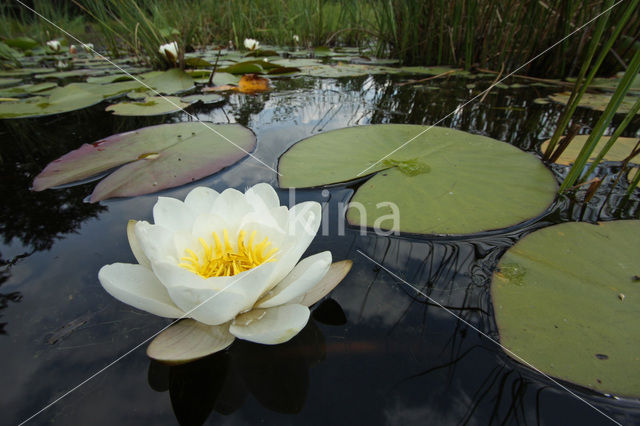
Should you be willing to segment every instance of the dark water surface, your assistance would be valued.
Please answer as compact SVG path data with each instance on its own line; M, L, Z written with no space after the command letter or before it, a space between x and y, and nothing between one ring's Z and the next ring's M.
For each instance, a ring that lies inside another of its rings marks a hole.
M149 220L158 194L91 204L83 202L95 183L35 193L28 190L33 178L48 162L84 143L147 125L190 120L185 114L139 119L109 116L102 105L81 111L47 118L0 121L0 192L3 200L0 215L0 424L18 424L79 384L83 385L33 419L32 424L259 424L610 424L605 417L540 375L508 358L496 345L463 322L405 286L359 254L359 250L378 261L477 328L497 339L489 293L490 276L501 254L524 235L543 226L567 220L604 220L640 217L638 196L624 205L617 193L603 206L610 178L587 208L566 199L558 200L545 216L534 222L489 235L454 239L375 236L347 226L342 237L338 205L349 200L353 187L297 191L295 203L310 199L329 203L328 234L316 237L307 253L331 250L335 260L352 259L355 265L346 279L314 313L309 325L291 342L271 347L236 341L229 350L191 364L172 368L151 362L145 354L146 343L87 382L83 382L160 330L169 321L127 306L105 293L96 276L101 265L117 262L135 262L127 243L125 230L128 219ZM370 123L433 124L476 94L464 79L434 80L426 87L396 86L392 77L380 76L335 80L304 78L276 81L274 92L255 96L232 95L222 108L195 108L198 119L224 123L239 122L257 133L258 145L253 155L275 168L279 156L296 141L322 131ZM493 137L530 151L551 134L560 106L533 104L533 99L553 92L553 88L531 87L496 91L480 103L469 104L439 124ZM181 199L196 186L205 185L221 191L230 186L242 190L260 181L277 185L275 173L249 157L234 166L190 185L161 192ZM640 403L596 394L572 387L581 397L623 424L640 423ZM584 109L578 115L586 128L594 123L597 115ZM278 190L283 204L290 202L290 191ZM636 118L626 135L635 135L640 124ZM557 166L558 177L567 171Z

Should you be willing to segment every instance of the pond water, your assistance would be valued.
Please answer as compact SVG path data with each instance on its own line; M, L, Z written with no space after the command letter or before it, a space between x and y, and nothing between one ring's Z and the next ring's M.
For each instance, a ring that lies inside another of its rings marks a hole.
M269 347L237 341L229 350L181 367L169 367L149 361L143 342L170 322L130 307L109 296L98 283L97 272L103 264L134 261L124 232L129 219L150 220L157 194L87 204L94 183L40 192L28 191L33 179L49 162L80 145L120 132L154 124L191 120L186 114L144 118L115 117L105 112L103 104L80 111L40 119L0 120L0 192L4 199L0 215L1 246L0 293L0 423L17 424L74 388L72 392L30 421L35 424L302 424L608 424L608 419L547 379L507 357L502 350L459 318L497 339L489 292L490 277L500 256L520 238L538 228L569 220L590 221L640 217L638 198L623 205L617 192L606 205L604 201L612 179L607 180L587 208L570 200L557 200L545 215L532 222L501 231L464 238L382 237L347 226L342 236L338 204L348 201L358 183L313 190L278 190L282 204L312 200L328 204L328 228L311 243L308 253L330 250L335 260L350 259L355 263L349 275L314 312L305 330L287 344ZM398 76L381 75L355 78L321 79L308 77L274 80L274 91L253 96L232 94L222 107L201 107L191 110L198 119L220 123L237 122L253 130L259 139L254 155L275 169L279 155L298 140L328 130L371 123L433 124L477 93L464 78L431 81L422 86L397 86ZM530 86L495 90L481 103L475 101L444 120L439 125L490 136L531 152L550 134L562 106L534 104L533 99L552 93L556 88ZM221 191L230 186L242 190L260 181L277 185L276 173L248 156L234 166L192 184L164 191L160 194L183 199L192 188L203 185ZM640 423L640 403L571 387L579 396L622 424ZM362 251L461 317L454 317L360 255ZM580 109L578 118L587 127L595 122L598 114ZM633 136L638 128L637 119L626 133ZM559 166L554 171L559 178L567 170ZM476 80L477 88L491 83Z

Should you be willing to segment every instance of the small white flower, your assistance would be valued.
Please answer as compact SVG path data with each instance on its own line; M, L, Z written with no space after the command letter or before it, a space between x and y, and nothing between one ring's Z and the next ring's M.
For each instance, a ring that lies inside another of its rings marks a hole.
M94 47L95 46L91 43L84 43L80 45L85 51L89 52L93 51Z
M299 36L297 35L293 35L293 37L292 37L295 44L298 44L299 42Z
M183 202L172 198L160 197L153 209L154 225L145 221L133 222L128 230L130 245L138 264L115 263L101 268L98 276L101 284L112 296L134 307L168 318L190 317L229 337L229 343L237 338L264 344L282 343L294 337L307 323L310 313L308 307L302 304L305 295L319 283L331 266L332 256L328 250L299 260L318 231L321 219L321 205L316 202L304 202L289 208L280 205L277 193L269 184L262 183L249 188L244 194L232 188L219 193L209 188L199 187L191 191Z
M57 40L49 40L51 41L47 41L46 44L52 51L57 52L60 50L61 46L60 42Z
M257 40L249 38L246 38L244 41L244 47L249 50L256 50L259 48L259 44L260 44Z
M159 47L159 52L170 62L175 64L177 62L178 54L178 45L175 41L170 43L164 44Z

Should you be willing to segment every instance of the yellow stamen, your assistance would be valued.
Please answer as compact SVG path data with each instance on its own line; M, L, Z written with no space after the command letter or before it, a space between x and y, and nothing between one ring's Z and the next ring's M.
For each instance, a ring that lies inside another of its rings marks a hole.
M238 233L237 249L233 249L229 239L228 231L224 228L222 242L216 232L213 232L214 245L210 245L202 238L197 239L203 248L203 259L199 258L193 250L185 249L186 254L181 260L180 266L205 278L221 276L232 276L274 260L273 255L279 250L275 248L268 249L271 244L267 237L261 242L254 245L256 230L251 233L247 244L244 243L246 232L242 230Z

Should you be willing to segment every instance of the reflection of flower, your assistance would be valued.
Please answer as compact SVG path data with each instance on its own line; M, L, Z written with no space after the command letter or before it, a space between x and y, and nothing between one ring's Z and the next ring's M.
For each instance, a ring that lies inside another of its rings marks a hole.
M259 44L260 44L257 40L249 38L246 38L244 41L244 47L249 50L256 50L259 48Z
M288 341L306 325L310 310L299 302L325 275L331 263L331 253L327 251L310 256L297 263L317 232L321 218L319 202L305 202L288 209L280 204L275 190L269 184L258 184L243 193L230 188L221 193L202 187L191 190L184 202L160 196L153 210L155 225L142 220L131 227L129 234L131 248L139 264L118 263L104 266L99 273L99 280L106 290L121 301L154 314L171 318L189 316L202 323L215 326L216 332L233 340L233 336L258 343L275 344Z
M49 40L51 41L47 41L46 44L52 51L57 52L60 50L61 46L60 42L57 40Z
M159 47L159 52L170 62L174 64L177 62L178 54L178 45L175 41L170 43L164 44Z
M270 411L291 414L298 413L304 408L308 393L310 368L324 359L326 355L325 339L321 331L314 321L310 321L309 326L287 343L275 346L266 346L245 342L239 342L226 351L204 358L192 363L174 366L168 366L151 360L149 367L148 379L151 387L158 392L170 391L173 411L180 424L203 424L213 411L223 415L228 415L241 409L250 394L263 406Z

